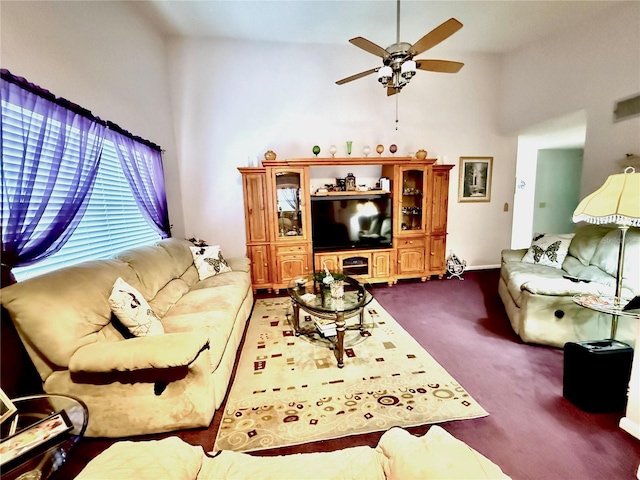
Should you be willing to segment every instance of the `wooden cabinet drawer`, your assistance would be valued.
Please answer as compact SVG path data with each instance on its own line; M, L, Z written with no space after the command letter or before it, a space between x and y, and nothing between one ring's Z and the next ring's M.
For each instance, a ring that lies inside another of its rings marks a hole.
M426 245L424 237L415 237L413 238L403 238L397 239L397 246L400 247L409 247L407 246L416 247L423 247Z
M298 245L278 246L276 249L276 254L278 255L292 253L306 253L307 251L307 246L304 244L300 244Z

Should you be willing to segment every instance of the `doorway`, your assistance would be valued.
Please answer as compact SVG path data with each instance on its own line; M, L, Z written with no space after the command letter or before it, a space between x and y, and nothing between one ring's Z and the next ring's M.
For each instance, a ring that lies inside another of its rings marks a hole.
M511 248L529 248L534 231L553 233L566 233L552 230L560 229L573 231L571 215L577 205L582 175L582 162L586 133L586 111L580 111L569 115L550 120L529 128L519 134L517 154Z

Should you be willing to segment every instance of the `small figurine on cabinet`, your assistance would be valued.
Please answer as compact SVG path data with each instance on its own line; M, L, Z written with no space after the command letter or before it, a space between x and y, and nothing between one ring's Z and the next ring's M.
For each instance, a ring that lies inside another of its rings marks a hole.
M346 177L345 178L345 187L346 191L355 191L356 189L356 178L353 173L348 173Z

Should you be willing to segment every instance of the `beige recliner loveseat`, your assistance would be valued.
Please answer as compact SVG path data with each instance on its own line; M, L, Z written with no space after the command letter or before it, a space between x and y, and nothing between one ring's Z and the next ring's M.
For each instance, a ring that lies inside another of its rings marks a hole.
M523 262L527 249L513 250L509 249L503 250L499 286L499 294L503 302L513 330L526 342L561 347L567 342L587 341L610 338L612 316L580 306L574 302L573 296L587 294L613 296L615 291L619 246L619 231L618 227L581 224L577 228L568 248L568 252L560 268ZM631 298L640 293L640 229L630 228L626 236L626 250L623 277L623 297ZM616 339L634 346L638 322L620 318Z
M178 239L165 239L156 245L128 250L111 259L87 262L32 278L0 290L1 305L7 310L42 380L45 392L71 395L85 402L89 410L88 436L118 437L208 426L225 396L242 336L253 305L249 260L245 258L227 258L232 271L218 274L200 281L190 248L191 242ZM113 317L108 300L115 281L119 277L139 291L161 321L165 334L131 338Z

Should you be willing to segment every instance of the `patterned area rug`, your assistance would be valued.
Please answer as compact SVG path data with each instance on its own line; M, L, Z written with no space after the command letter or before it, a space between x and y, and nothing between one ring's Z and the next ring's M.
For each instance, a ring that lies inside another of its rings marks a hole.
M290 323L292 308L287 297L256 301L235 377L214 446L214 450L255 451L384 430L397 426L405 427L482 417L489 414L374 300L365 309L365 331L350 330L345 333L345 366L340 370L329 342L320 335L296 337ZM309 326L313 325L311 317L301 312L301 322ZM347 321L347 325L357 323L356 317Z

